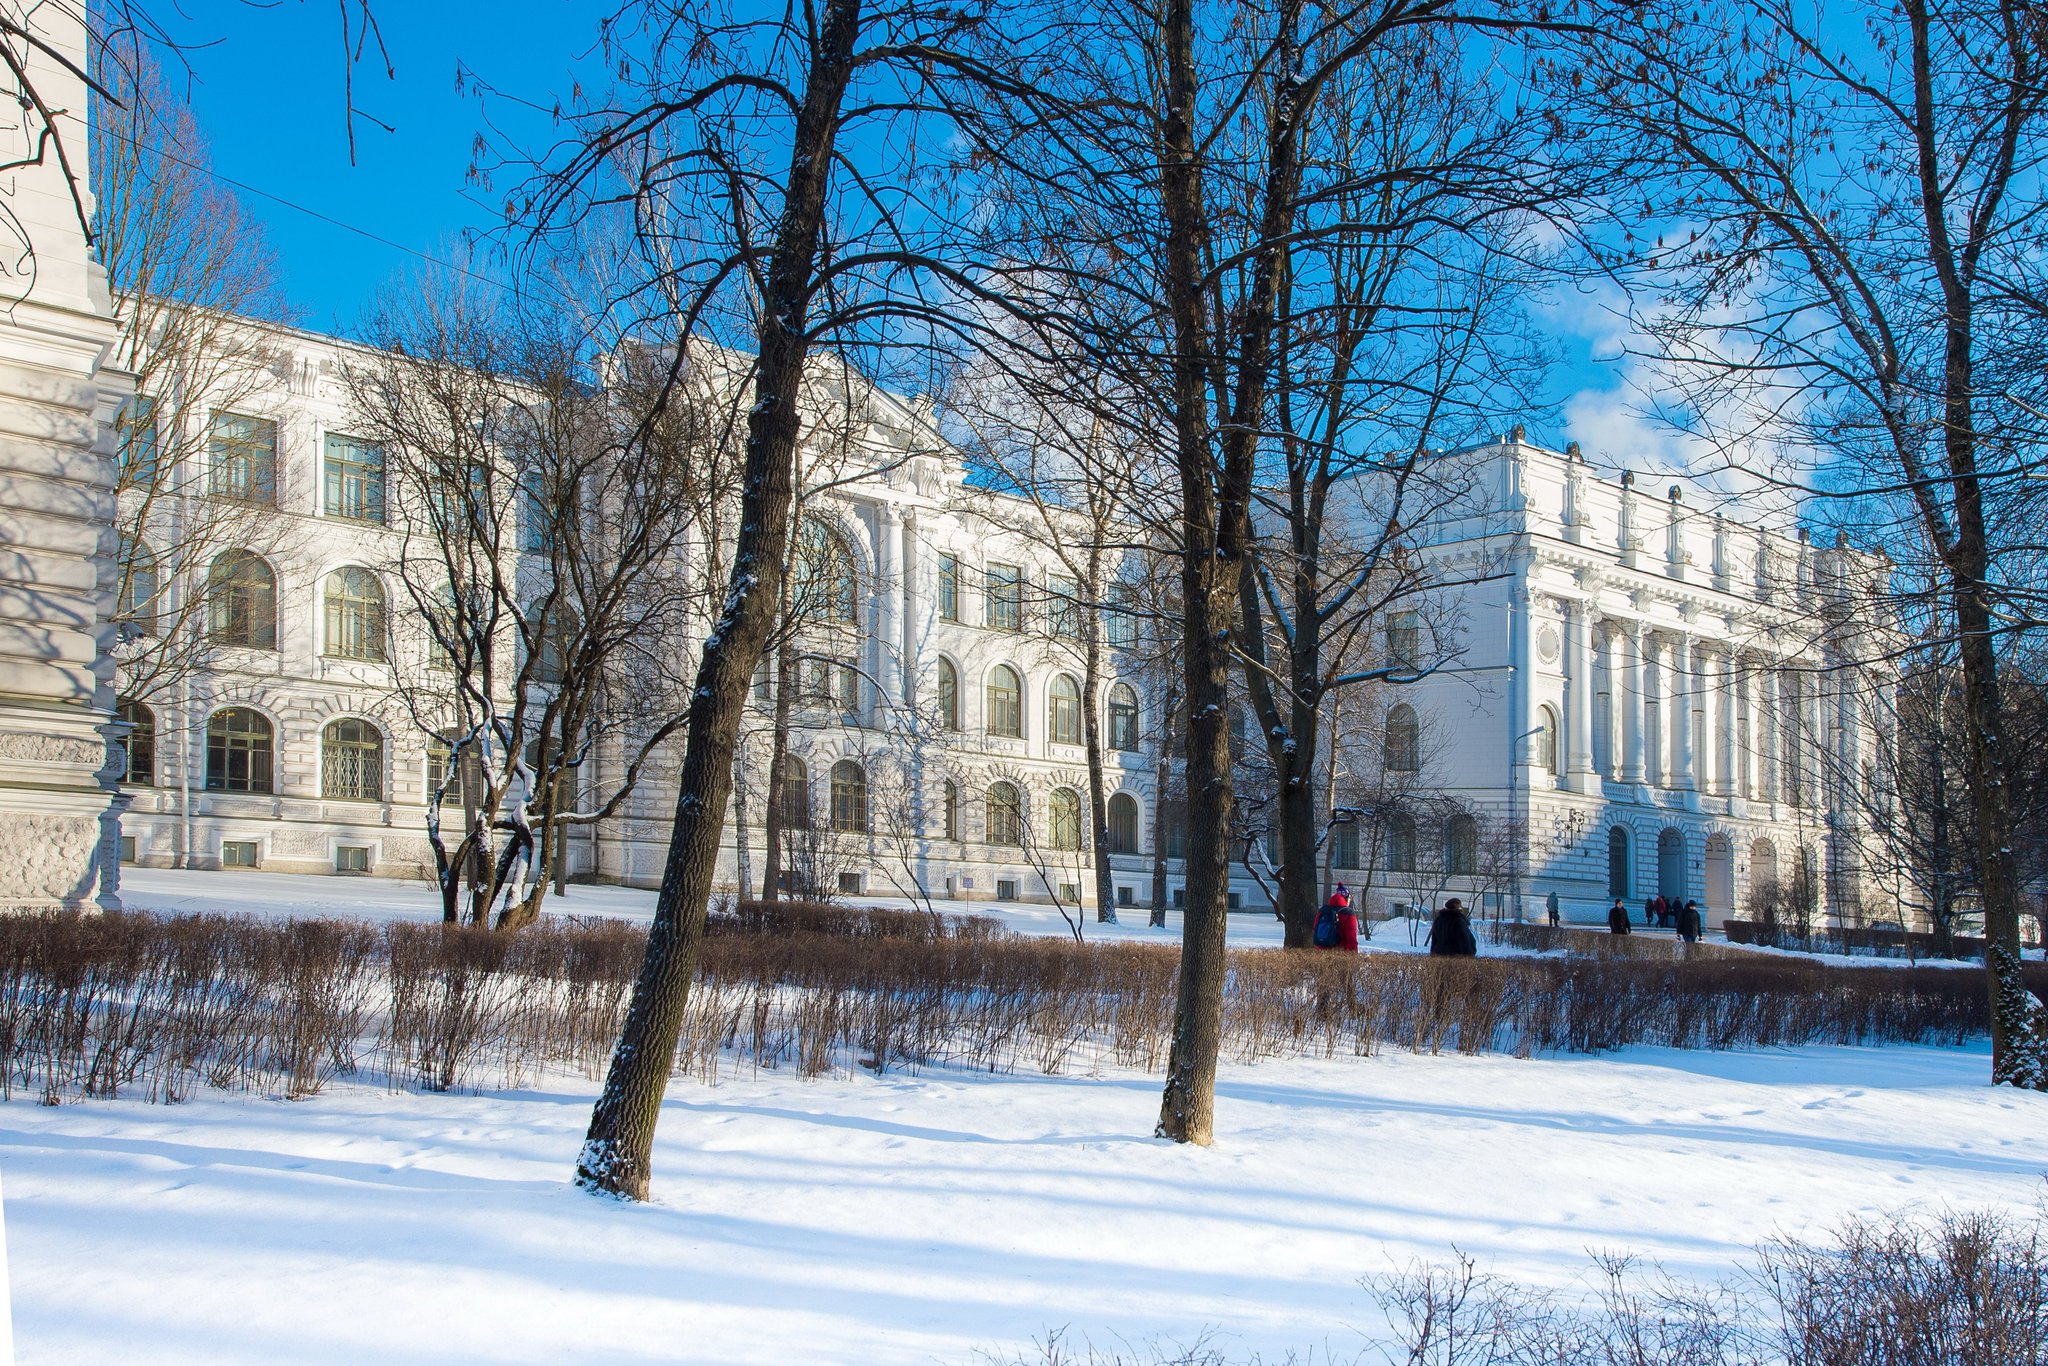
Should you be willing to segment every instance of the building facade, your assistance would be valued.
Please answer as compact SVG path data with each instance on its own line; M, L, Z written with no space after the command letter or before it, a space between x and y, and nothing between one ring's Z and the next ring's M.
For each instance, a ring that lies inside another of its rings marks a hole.
M1660 497L1517 438L1456 453L1470 492L1411 533L1432 585L1384 626L1395 650L1425 612L1441 656L1415 681L1373 692L1349 724L1351 750L1370 752L1379 780L1365 796L1337 783L1327 862L1380 913L1458 892L1504 914L1534 915L1552 890L1572 920L1599 920L1616 894L1635 905L1656 892L1700 900L1718 920L1802 868L1831 904L1866 898L1856 876L1857 831L1834 790L1871 736L1859 702L1873 682L1853 662L1858 627L1842 610L1879 564L1693 509L1675 487ZM1165 857L1169 900L1180 888L1173 782L1159 755L1164 693L1135 561L1112 565L1095 614L1074 577L1061 513L967 484L928 413L884 394L864 406L856 439L805 503L802 528L824 609L804 631L781 792L767 792L776 679L763 667L743 740L722 880L758 890L770 796L788 827L781 866L792 889L967 901L1092 899L1091 839L1106 841L1117 902L1148 904L1156 856ZM159 591L207 598L180 614L204 646L173 686L122 699L131 739L122 856L151 865L432 876L425 815L446 772L400 683L426 642L402 627L401 534L386 521L383 453L361 437L343 375L362 350L312 334L265 328L274 359L229 409L193 408L184 444L206 461L149 534L169 542L224 477L239 495L257 488L262 513ZM573 829L562 841L569 876L642 885L658 882L673 818L670 772L655 762L615 816ZM1105 822L1091 832L1085 723L1092 708L1102 741ZM1265 904L1252 837L1232 900L1248 910ZM583 772L590 788L626 755L600 744ZM1100 629L1097 684L1085 689L1083 636ZM708 620L662 646L687 658Z
M27 74L40 98L31 102L10 75L12 119L1 129L7 205L0 213L0 506L0 907L118 906L114 846L119 798L114 769L113 665L108 651L114 493L111 419L133 382L109 363L116 336L105 274L91 256L82 218L88 214L84 68L89 50L82 8L44 5L10 17L39 40L35 45L13 32L10 71Z

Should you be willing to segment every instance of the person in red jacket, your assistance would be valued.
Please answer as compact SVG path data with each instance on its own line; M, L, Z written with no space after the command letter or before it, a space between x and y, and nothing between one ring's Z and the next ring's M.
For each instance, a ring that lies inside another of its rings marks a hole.
M1323 907L1319 909L1312 946L1319 949L1357 953L1358 949L1358 925L1355 912L1351 906L1347 888L1340 883Z

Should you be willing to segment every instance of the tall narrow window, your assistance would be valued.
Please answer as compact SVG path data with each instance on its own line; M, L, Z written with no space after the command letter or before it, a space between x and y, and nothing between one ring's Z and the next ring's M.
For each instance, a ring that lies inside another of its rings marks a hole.
M117 626L123 641L157 634L162 584L157 556L147 543L123 533L118 540L118 569L121 577L117 597Z
M958 841L961 837L960 808L961 804L958 783L948 778L943 785L942 804L943 838Z
M807 766L794 754L785 756L780 801L780 819L785 826L796 829L810 829L810 799Z
M1124 649L1134 648L1137 643L1136 593L1131 585L1119 583L1111 587L1109 608L1104 619L1105 634L1108 644L1115 648Z
M955 555L943 554L937 557L937 613L942 620L959 622L959 561Z
M945 730L956 731L960 730L959 684L958 673L954 665L942 657L938 662L936 695L939 725Z
M1399 704L1388 712L1386 723L1383 766L1387 772L1410 773L1419 771L1419 723L1414 709L1406 704Z
M208 492L213 497L273 506L276 502L277 428L275 421L231 413L216 413L211 420Z
M1023 578L1021 569L1015 565L992 563L987 566L984 587L984 621L989 628L1006 631L1022 630L1023 619L1022 602Z
M270 566L260 557L247 551L229 550L217 556L209 567L207 586L208 637L214 644L255 649L273 650L277 648L276 582Z
M386 595L376 575L368 569L352 566L337 570L328 577L324 597L325 639L324 653L329 657L382 663L386 658Z
M806 517L802 523L795 551L791 600L796 618L807 623L854 623L857 619L858 580L851 551L839 533L819 517Z
M1332 825L1328 833L1330 866L1334 869L1355 869L1359 867L1359 847L1358 828L1355 820L1346 820Z
M1070 676L1062 674L1055 677L1048 691L1048 734L1052 742L1073 745L1081 743L1080 695L1078 686Z
M1117 854L1134 854L1138 852L1139 807L1134 797L1127 793L1116 793L1107 802L1107 835L1109 852Z
M273 789L273 731L269 719L250 709L233 707L214 712L207 724L206 789L234 793L270 793Z
M1082 846L1082 823L1080 798L1072 788L1060 788L1053 791L1049 805L1049 834L1051 848L1062 851L1078 851Z
M1478 829L1476 819L1467 813L1456 813L1446 823L1444 837L1444 866L1446 873L1465 877L1476 874L1478 862Z
M986 729L990 735L1021 739L1022 697L1021 682L1016 672L1007 665L998 665L989 673L986 691Z
M1533 738L1535 747L1532 759L1535 765L1542 770L1554 774L1560 774L1559 757L1559 732L1557 716L1554 710L1547 705L1539 707L1537 733Z
M522 551L539 554L551 554L557 546L568 500L564 491L557 488L544 471L527 469L521 477L520 544Z
M382 523L386 521L385 457L382 447L350 436L329 433L325 438L323 468L323 505L327 516L365 522Z
M1626 898L1631 895L1630 858L1630 840L1626 828L1621 826L1610 827L1608 839L1608 895L1612 898Z
M1138 750L1139 718L1137 695L1128 685L1117 684L1110 690L1108 702L1108 742L1111 749L1122 752L1134 752Z
M1006 846L1022 846L1023 811L1021 794L1015 786L1007 782L998 782L991 785L987 793L987 844Z
M427 805L444 804L457 795L456 784L450 782L450 772L454 757L453 745L447 735L431 734L426 742L426 755L424 800Z
M153 711L145 704L133 699L124 699L118 705L117 718L129 727L125 742L126 764L123 783L133 786L153 786L156 781L156 727Z
M1389 818L1385 831L1386 851L1386 866L1390 872L1413 873L1417 870L1417 842L1415 821L1406 813L1396 813Z
M337 800L377 801L382 797L383 743L381 733L374 725L358 719L344 718L329 723L321 732L322 798Z
M118 486L122 488L156 488L160 473L160 443L157 419L157 405L154 398L138 395L124 405L117 423L117 433L120 444L119 453Z
M1397 667L1411 669L1417 667L1421 654L1421 627L1419 611L1411 610L1394 611L1388 619L1387 632L1387 651L1389 663Z
M831 772L831 827L837 832L858 833L867 831L869 822L867 783L864 767L856 760L844 759L835 763Z
M1047 596L1050 633L1057 639L1079 641L1083 639L1083 615L1078 582L1070 577L1059 576L1047 580Z

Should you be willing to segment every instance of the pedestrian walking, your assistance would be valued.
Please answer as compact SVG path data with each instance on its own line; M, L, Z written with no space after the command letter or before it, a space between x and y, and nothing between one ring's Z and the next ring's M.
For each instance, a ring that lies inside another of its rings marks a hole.
M1681 909L1678 916L1677 925L1679 935L1686 943L1697 943L1703 931L1702 914L1696 901L1688 900Z
M1629 913L1624 903L1620 898L1616 898L1608 914L1608 922L1611 934L1624 936L1632 933Z
M1470 922L1460 899L1452 898L1437 912L1428 936L1428 950L1431 956L1476 956L1477 944Z

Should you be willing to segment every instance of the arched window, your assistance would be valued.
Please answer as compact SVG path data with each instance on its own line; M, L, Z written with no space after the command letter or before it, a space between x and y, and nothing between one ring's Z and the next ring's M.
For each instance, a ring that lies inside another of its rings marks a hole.
M119 720L130 728L125 742L126 764L123 783L135 786L152 786L156 780L156 733L154 712L145 704L133 699L119 701L117 713Z
M1129 685L1118 684L1111 688L1108 699L1108 741L1111 749L1122 752L1136 752L1139 747L1139 711L1137 695Z
M376 575L367 569L351 565L337 570L328 576L324 595L325 653L328 657L375 662L386 661L386 594Z
M830 778L831 824L834 831L863 834L868 828L868 791L865 770L859 762L851 759L842 759L833 765Z
M277 648L276 580L270 566L259 556L243 550L229 550L216 557L209 568L207 586L208 636L214 644L272 651Z
M844 539L823 519L813 516L804 519L799 533L793 569L792 605L799 620L811 623L855 623L857 619L858 579L852 555Z
M994 845L1022 846L1023 811L1021 794L1015 786L1007 782L997 782L989 787L987 794L987 843Z
M1062 674L1055 677L1048 691L1048 732L1051 742L1078 745L1081 741L1080 695L1078 686L1070 676Z
M1478 861L1478 829L1476 819L1468 813L1456 813L1447 820L1444 833L1444 866L1446 872L1453 875L1468 876L1476 874Z
M1108 800L1106 813L1108 846L1109 852L1119 854L1134 854L1138 852L1139 807L1135 798L1127 793L1116 793Z
M146 542L123 534L119 539L118 551L120 580L117 599L117 621L121 639L126 640L156 634L162 586L158 558Z
M991 735L1021 739L1022 699L1021 681L1015 670L1006 665L998 665L989 673L986 689L986 730Z
M343 718L329 723L322 732L321 750L322 768L322 796L326 799L376 801L382 797L383 743L381 734L375 726L359 719Z
M1415 873L1417 866L1417 843L1415 822L1412 817L1404 813L1397 813L1389 819L1386 829L1386 863L1389 871L1401 873Z
M1562 773L1559 764L1559 726L1556 712L1547 705L1538 707L1538 725L1534 740L1533 763L1543 771L1555 774Z
M1388 772L1411 773L1419 771L1419 726L1415 709L1404 703L1394 707L1388 712L1386 722L1383 766Z
M943 785L942 804L943 838L957 841L961 838L960 795L958 783L948 778Z
M1631 863L1629 834L1625 827L1615 826L1610 829L1608 840L1608 895L1612 898L1628 898L1631 894Z
M938 661L937 682L937 701L940 725L945 730L956 731L960 730L959 679L955 666L948 660L942 658Z
M809 782L807 768L802 759L793 754L785 755L780 797L780 820L785 827L796 829L808 829L810 825Z
M1358 829L1355 820L1346 820L1332 825L1328 833L1330 866L1335 869L1355 869L1359 867L1359 844Z
M1080 798L1074 790L1060 787L1052 793L1049 805L1049 838L1052 849L1064 851L1078 851L1082 846L1082 823Z
M270 720L249 708L229 707L216 712L208 720L207 733L206 788L214 792L270 793L273 789L273 732Z

